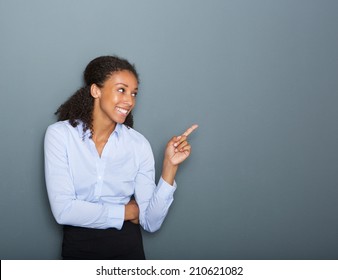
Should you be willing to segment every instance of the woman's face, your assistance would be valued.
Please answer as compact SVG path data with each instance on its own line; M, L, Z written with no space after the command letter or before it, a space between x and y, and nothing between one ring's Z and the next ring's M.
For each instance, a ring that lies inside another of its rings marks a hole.
M92 95L95 99L94 118L98 118L96 117L107 119L115 123L124 123L127 116L135 106L137 92L138 90L138 84L137 80L135 76L131 71L123 70L118 72L114 72L109 79L107 79L101 88L100 88L95 85L92 86Z

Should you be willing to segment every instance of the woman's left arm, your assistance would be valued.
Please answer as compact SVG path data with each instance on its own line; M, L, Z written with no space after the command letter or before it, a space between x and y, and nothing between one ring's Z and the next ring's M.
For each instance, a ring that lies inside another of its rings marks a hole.
M163 164L162 175L158 183L157 188L154 182L155 172L153 155L151 149L150 144L147 142L142 149L142 158L138 174L135 180L135 198L139 207L139 219L140 223L144 229L150 232L153 232L159 229L163 222L166 216L170 206L173 201L173 194L176 189L175 177L179 164L181 163L190 155L191 147L187 140L188 135L194 131L198 125L194 125L181 135L173 137L168 143L166 147Z

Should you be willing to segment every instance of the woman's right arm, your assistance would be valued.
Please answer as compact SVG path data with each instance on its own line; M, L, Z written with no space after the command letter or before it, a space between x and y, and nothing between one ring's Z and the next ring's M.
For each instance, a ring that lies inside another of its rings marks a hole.
M135 218L135 207L131 206L125 207L125 205L109 205L101 203L95 203L77 199L76 190L70 172L70 168L68 160L67 151L68 132L66 127L60 123L56 123L48 128L45 135L44 145L45 167L45 175L47 190L52 212L57 222L61 224L85 227L94 228L108 228L113 227L121 230L125 218ZM128 208L127 212L124 208Z

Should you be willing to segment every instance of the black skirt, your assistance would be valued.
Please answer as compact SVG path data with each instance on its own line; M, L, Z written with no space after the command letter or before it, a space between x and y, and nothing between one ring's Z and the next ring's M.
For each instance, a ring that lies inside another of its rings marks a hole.
M121 230L118 230L114 228L104 229L95 229L70 226L64 226L63 232L62 255L62 259L85 260L110 260L114 259L125 260L129 259L132 260L144 260L145 256L143 247L142 234L141 236L140 226L127 221L124 224Z

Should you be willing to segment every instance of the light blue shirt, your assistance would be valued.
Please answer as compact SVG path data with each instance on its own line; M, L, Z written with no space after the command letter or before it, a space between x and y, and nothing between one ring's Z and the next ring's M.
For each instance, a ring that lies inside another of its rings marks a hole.
M49 126L46 132L44 145L45 155L45 175L48 195L53 215L59 224L102 229L113 227L119 229L123 226L125 206L133 195L139 207L139 220L141 225L145 230L153 232L159 229L173 200L173 194L176 189L176 183L172 186L166 183L161 177L156 187L155 178L154 159L150 144L145 137L133 129L117 123L115 130L110 136L104 148L100 157L93 141L90 137L90 131L83 133L82 122L75 128L70 125L68 121L61 121Z

